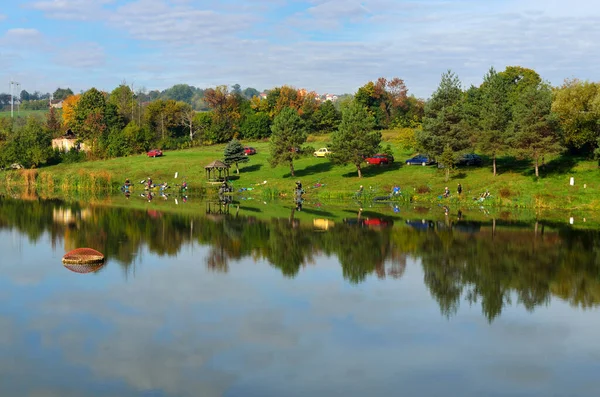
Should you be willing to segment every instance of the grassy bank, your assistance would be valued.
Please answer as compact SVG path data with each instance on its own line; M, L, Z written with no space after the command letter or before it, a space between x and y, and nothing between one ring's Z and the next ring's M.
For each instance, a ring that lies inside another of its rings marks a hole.
M257 154L250 157L250 162L240 165L241 171L239 177L232 171L234 188L252 188L247 193L264 200L290 198L295 180L301 180L307 192L307 199L325 201L350 200L360 185L365 187L363 201L371 201L373 197L388 194L395 185L401 186L403 194L398 200L415 204L472 207L500 207L550 209L600 210L600 175L596 162L582 159L560 158L548 159L539 179L535 178L531 162L509 158L502 158L498 163L499 175L492 177L490 161L485 161L483 167L465 167L453 171L448 182L444 181L444 172L436 167L406 166L403 161L413 154L390 141L397 162L388 166L364 166L362 179L357 177L355 166L335 166L326 159L305 156L294 163L295 176L291 176L289 166L269 167L269 148L267 142L245 142L257 149ZM6 189L27 187L49 195L64 192L117 192L126 177L135 182L135 188L141 191L143 185L136 183L150 176L157 183L167 182L173 185L185 178L190 187L190 193L203 193L211 187L206 183L204 166L215 159L222 159L224 144L179 151L167 151L162 158L149 158L143 155L74 164L63 164L32 170L6 171L0 173L0 177ZM310 138L308 144L315 149L326 146L328 137L319 136ZM491 197L481 202L472 199L489 190ZM448 198L440 198L446 185L453 194ZM463 192L460 197L455 193L458 182L463 186ZM571 177L576 181L572 187L569 183Z

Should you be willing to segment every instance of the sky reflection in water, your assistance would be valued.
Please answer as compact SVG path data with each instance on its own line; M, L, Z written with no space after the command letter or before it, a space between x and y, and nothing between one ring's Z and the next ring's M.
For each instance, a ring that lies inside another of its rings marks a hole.
M59 262L65 247L48 230L33 240L14 228L0 227L0 301L0 395L65 396L125 396L129 395L170 396L303 396L308 395L533 396L599 396L600 386L596 373L600 360L600 347L596 342L600 322L595 304L585 311L553 296L529 313L512 292L508 294L514 301L503 306L502 313L489 322L479 303L469 303L463 293L460 305L450 315L440 313L440 306L424 282L426 277L420 256L408 255L400 278L381 278L370 272L361 283L349 283L336 255L314 254L313 263L302 267L294 278L286 277L266 259L246 256L228 261L227 272L216 272L206 265L211 255L211 246L192 241L182 243L175 255L159 255L143 242L127 270L114 258L96 273L78 274L69 271Z

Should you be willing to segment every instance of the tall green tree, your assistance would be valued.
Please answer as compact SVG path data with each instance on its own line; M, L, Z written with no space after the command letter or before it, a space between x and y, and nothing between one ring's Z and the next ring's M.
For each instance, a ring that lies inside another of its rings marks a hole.
M34 116L28 117L24 126L16 128L7 138L6 146L3 149L1 159L5 166L12 163L18 163L27 168L35 168L47 162L52 153L51 144L52 136L44 127L42 123Z
M252 111L244 116L241 124L240 129L241 134L244 139L261 139L269 137L271 133L271 120L267 113L261 112L256 112Z
M330 156L330 160L336 164L346 164L350 163L356 166L358 177L362 177L361 165L364 161L365 157L374 154L377 150L381 141L381 132L372 130L375 128L375 121L373 116L369 113L365 107L356 101L354 101L342 109L342 118L338 130L332 134L332 144L331 148L333 152Z
M57 113L55 108L51 107L48 112L46 116L45 124L44 126L47 132L49 132L51 136L56 137L61 135L61 130L62 124L58 114Z
M552 106L552 111L556 113L563 135L566 146L573 151L581 151L585 153L589 153L596 148L597 141L600 137L600 84L592 82L575 80L565 80L564 84L554 90L554 94Z
M82 94L74 109L74 129L79 138L89 143L92 155L98 158L102 156L101 142L109 130L106 118L106 99L104 94L95 88L92 88Z
M297 150L300 146L306 142L307 137L302 120L296 110L288 107L283 109L275 118L271 127L272 132L270 140L270 157L269 161L272 167L282 164L289 164L291 175L294 176L294 168L293 161L299 158L299 154Z
M134 93L128 85L124 83L122 83L111 92L108 99L108 103L113 104L116 108L118 115L123 119L125 124L127 124L134 119L134 115L136 108Z
M207 89L204 93L204 101L208 106L211 111L212 120L210 134L210 140L215 143L226 142L236 136L239 131L241 116L241 101L243 100L242 96L230 94L227 86L219 86L214 89Z
M315 126L316 132L325 134L334 132L338 127L341 120L341 114L335 107L332 101L328 100L320 105L318 109L313 115Z
M497 173L496 160L497 156L507 150L508 132L508 128L511 118L511 109L508 95L509 91L508 83L507 79L497 73L494 68L490 68L489 72L484 76L484 80L480 88L480 104L479 121L480 133L478 137L478 143L482 152L491 156L493 164L493 174L495 177Z
M239 176L239 163L245 163L249 161L249 158L245 154L243 145L236 139L234 138L227 144L224 150L224 163L228 165L235 164L236 172Z
M69 96L74 95L73 91L69 88L64 89L62 88L57 88L53 94L52 96L54 100L63 100Z
M146 124L155 137L155 140L161 141L165 141L170 138L174 138L186 136L189 131L182 122L183 116L182 116L184 109L188 107L185 103L172 100L164 100L160 99L152 102L148 105L145 112Z
M426 153L437 160L446 170L446 179L448 179L450 169L460 154L470 146L470 135L468 126L464 117L463 100L464 96L460 81L455 73L448 71L442 75L441 81L439 86L425 106L425 111L423 121L423 129L416 132L417 145ZM446 154L442 157L444 150ZM449 151L453 155L448 155Z
M535 175L539 178L539 162L545 155L559 153L562 149L556 116L551 110L552 102L552 91L550 86L545 83L541 83L534 87L531 86L521 92L517 101L514 107L514 114L512 127L515 135L512 139L513 147L521 154L533 160L535 167Z

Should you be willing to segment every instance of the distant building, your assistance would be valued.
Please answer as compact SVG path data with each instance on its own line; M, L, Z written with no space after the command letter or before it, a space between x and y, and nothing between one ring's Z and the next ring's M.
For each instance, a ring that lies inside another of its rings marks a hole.
M89 151L86 145L87 144L79 142L75 133L73 133L71 129L68 129L64 135L58 138L52 139L52 148L61 150L65 152L71 151L72 147L85 152Z
M51 100L50 103L50 107L60 109L62 109L63 105L63 100Z

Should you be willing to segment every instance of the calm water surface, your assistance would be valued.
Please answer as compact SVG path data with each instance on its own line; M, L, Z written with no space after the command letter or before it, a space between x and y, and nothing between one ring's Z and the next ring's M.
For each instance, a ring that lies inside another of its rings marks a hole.
M398 215L348 212L348 219L327 220L318 212L268 217L251 208L226 215L199 213L170 213L159 211L73 205L60 202L0 200L0 396L378 396L600 396L600 315L600 233L541 221L537 226L518 222L414 221ZM88 273L73 272L60 263L64 252L83 245L101 250L108 258L104 266Z

